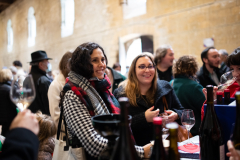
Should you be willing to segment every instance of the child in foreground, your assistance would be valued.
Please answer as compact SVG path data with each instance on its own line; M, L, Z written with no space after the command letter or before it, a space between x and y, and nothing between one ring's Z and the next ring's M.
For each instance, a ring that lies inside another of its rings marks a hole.
M55 144L55 140L54 136L56 135L57 130L55 124L53 120L50 116L43 114L40 112L36 113L36 115L39 125L40 130L38 135L39 143L40 141L38 156L38 160L52 160L52 157L54 149Z

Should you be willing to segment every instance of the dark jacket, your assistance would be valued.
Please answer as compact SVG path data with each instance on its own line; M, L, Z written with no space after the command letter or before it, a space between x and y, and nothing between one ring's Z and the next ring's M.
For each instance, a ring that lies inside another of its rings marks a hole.
M10 97L11 81L8 81L4 83L0 83L0 125L2 125L2 135L5 136L6 136L6 134L9 130L10 125L12 121L15 117L17 115L16 106L11 100ZM15 87L18 88L16 83Z
M205 100L205 97L202 91L203 87L197 82L185 76L176 76L174 80L173 81L173 88L182 105L184 108L185 109L192 109L194 113L195 117L195 124L190 131L193 136L198 135L199 133L199 129L201 122L201 108Z
M197 75L197 77L199 81L200 85L201 84L205 89L207 85L212 85L216 86L219 85L215 83L212 79L209 72L206 68L204 64L200 69L200 70ZM217 76L220 81L220 78L222 74L222 72L217 68L215 68L214 71L217 75Z
M155 139L153 137L153 124L146 121L145 115L145 111L151 107L151 106L148 105L144 99L140 97L141 98L137 98L137 102L138 106L130 106L129 109L129 113L132 117L131 128L137 145L142 146L148 144L151 140ZM164 107L162 99L163 96L165 96L168 104L169 110L172 110L178 114L179 118L181 118L183 108L168 81L158 80L157 85L157 91L155 95L154 110L158 109L159 107L161 114L164 110ZM115 90L114 95L118 100L119 97L123 97L127 96L123 93L124 89L121 85L119 88ZM180 123L180 119L178 119L177 122Z
M223 74L231 70L230 69L225 63L226 62L222 62L220 66L220 69Z
M14 128L16 129L12 129L7 135L3 145L2 151L0 154L0 159L3 160L35 160L37 159L39 143L38 138L34 133L27 129L23 128Z
M111 72L113 76L112 92L113 93L115 89L117 89L119 84L127 78L113 69L109 67L107 67Z
M46 76L46 72L39 69L38 66L32 66L30 74L32 75L34 83L36 93L36 97L35 99L29 107L30 110L34 113L35 113L39 110L44 114L50 115L49 108L48 96L47 95L48 89L51 83L51 80Z
M164 72L163 72L158 69L157 70L158 74L158 78L161 80L164 80L170 82L173 78L172 70L172 66L170 67Z

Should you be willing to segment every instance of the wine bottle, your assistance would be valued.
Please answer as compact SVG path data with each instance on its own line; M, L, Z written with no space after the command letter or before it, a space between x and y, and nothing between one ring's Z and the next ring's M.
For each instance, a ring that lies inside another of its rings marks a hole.
M230 90L229 89L225 89L224 92L224 104L228 105L230 102Z
M238 153L239 155L240 153L240 92L238 92L240 91L236 92L235 96L236 100L236 119L235 126L232 139L233 141L234 146Z
M118 99L119 102L121 107L120 120L120 136L114 148L113 154L112 155L110 159L113 160L139 160L141 159L138 155L135 148L133 143L133 139L131 137L132 135L129 127L128 108L130 105L128 98L124 97L122 97Z
M170 139L170 146L168 154L168 160L180 160L180 156L178 150L178 146L177 142L178 136L177 138L178 134L178 124L176 122L173 122L169 123L165 126L169 129L170 137L169 135Z
M209 85L205 88L207 88L207 107L205 115L200 127L200 135L199 133L200 141L200 156L202 160L224 160L225 158L224 146L222 136L221 131L216 114L214 109L213 94L213 86L211 85Z
M221 104L222 106L222 95L223 95L222 91L217 91L217 104Z
M160 117L155 117L153 118L154 132L154 137L155 139L153 148L151 158L150 156L150 160L166 160L166 155L165 150L163 146L162 139L162 118Z

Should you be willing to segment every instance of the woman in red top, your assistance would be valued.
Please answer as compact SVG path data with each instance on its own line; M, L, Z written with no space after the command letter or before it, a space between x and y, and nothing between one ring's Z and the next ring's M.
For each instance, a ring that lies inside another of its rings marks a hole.
M240 47L239 47L233 51L227 58L226 63L229 68L230 66L230 70L232 70L233 77L236 77L236 82L235 82L230 86L228 88L230 91L230 97L234 97L236 92L239 91L240 91ZM202 107L201 115L201 119L203 120L204 114L204 106L205 102ZM214 87L214 98L216 95L217 87ZM206 98L207 93L205 88L204 87L203 92Z

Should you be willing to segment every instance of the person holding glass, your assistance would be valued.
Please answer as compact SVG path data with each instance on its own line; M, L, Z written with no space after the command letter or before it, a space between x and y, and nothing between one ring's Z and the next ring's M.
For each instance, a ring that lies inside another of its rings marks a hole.
M196 78L196 74L198 70L198 66L196 60L193 56L189 56L187 55L179 58L173 66L173 74L175 78L175 79L170 82L172 86L184 109L189 109L193 110L195 117L195 124L190 131L193 136L198 135L199 130L201 122L201 108L205 100L205 97L202 91L203 87L197 82Z
M229 85L228 89L230 90L230 97L234 97L236 92L239 91L240 91L240 47L239 47L233 51L227 58L226 62L228 67L229 67L232 72L232 76L236 78L235 84L234 82L230 87Z
M108 144L108 140L100 135L95 131L91 121L92 116L105 114L116 113L116 114L120 113L120 105L116 99L109 90L111 86L110 80L105 73L107 62L107 58L104 51L102 47L95 43L90 42L82 44L76 48L72 55L70 62L70 71L64 87L60 102L60 106L63 107L63 114L65 118L68 130L70 134L69 138L83 148L86 154L86 159L96 159ZM151 145L149 144L143 147L135 146L138 153L141 158L147 158L150 150Z
M10 93L12 80L13 78L12 72L8 69L2 69L0 72L0 114L1 112L0 121L0 125L2 125L2 131L1 135L6 136L6 133L8 132L12 121L17 114L16 106L15 105L11 100L9 95ZM18 90L18 86L16 82L13 86L14 87Z
M235 93L238 91L240 91L240 47L237 47L227 58L226 63L229 68L233 78L234 76L236 81L226 88L230 90L230 97L233 98L235 97ZM218 87L214 86L214 99L216 99L216 93L218 89ZM201 118L203 121L204 113L204 105L202 107L201 114ZM207 97L207 93L206 88L203 88L202 92L204 93L205 97ZM230 104L233 105L235 104Z
M120 84L120 87L114 91L114 94L117 99L120 97L128 97L130 102L129 113L132 117L131 128L137 145L143 145L154 139L153 136L153 126L152 122L154 117L159 116L159 114L165 113L167 116L169 122L177 121L180 125L180 120L182 113L183 108L168 81L158 80L157 70L156 70L154 61L150 55L144 53L137 56L133 61L131 65L129 70L128 79Z

